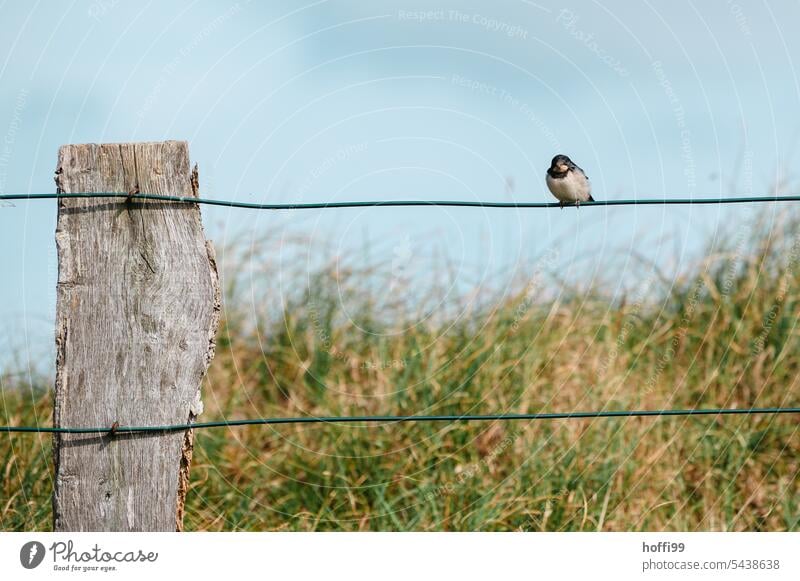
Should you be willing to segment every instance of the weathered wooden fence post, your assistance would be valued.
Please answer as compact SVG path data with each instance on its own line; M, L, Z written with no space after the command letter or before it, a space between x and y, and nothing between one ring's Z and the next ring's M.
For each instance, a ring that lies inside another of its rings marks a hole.
M218 278L212 245L205 240L199 207L193 204L118 198L60 198L56 236L59 263L56 322L56 373L54 421L55 427L148 426L187 423L201 412L200 383L213 356L220 304ZM192 447L192 431L184 432L105 435L56 434L54 444L56 478L53 503L55 531L182 531L183 511ZM197 175L190 171L188 143L171 141L159 143L65 145L59 149L56 183L61 192L129 192L138 187L140 192L197 197Z

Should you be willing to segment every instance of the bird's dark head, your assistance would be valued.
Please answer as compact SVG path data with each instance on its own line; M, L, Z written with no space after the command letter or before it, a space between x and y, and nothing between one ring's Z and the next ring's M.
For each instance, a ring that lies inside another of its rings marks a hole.
M553 176L561 176L566 175L567 172L575 167L573 162L567 156L559 154L553 158L548 173Z

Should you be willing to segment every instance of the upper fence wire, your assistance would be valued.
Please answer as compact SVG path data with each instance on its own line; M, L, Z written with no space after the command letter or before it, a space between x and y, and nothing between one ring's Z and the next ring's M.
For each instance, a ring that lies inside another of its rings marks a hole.
M64 198L120 198L134 200L148 200L197 204L257 210L288 210L413 206L497 208L521 209L526 208L559 208L563 206L558 202L506 202L447 200L403 200L290 203L272 204L166 195L149 193L87 192L75 193L13 193L0 195L0 201L57 199ZM638 206L653 205L707 205L778 202L800 202L800 195L781 195L737 197L718 197L645 198L610 200L599 200L592 202L581 202L580 207Z

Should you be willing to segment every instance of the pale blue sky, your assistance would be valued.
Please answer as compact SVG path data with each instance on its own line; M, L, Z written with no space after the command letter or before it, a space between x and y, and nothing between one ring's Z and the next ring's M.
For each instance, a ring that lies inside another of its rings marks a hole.
M0 7L0 192L52 192L57 147L66 143L185 139L200 167L203 196L266 201L314 201L419 198L550 200L542 175L555 153L569 154L592 178L596 199L762 193L781 180L786 191L796 186L797 141L800 134L800 84L793 58L800 54L800 2L688 1L535 2L508 0L494 2L320 1L249 2L79 0L62 2L4 1ZM256 237L279 229L311 236L311 253L346 253L373 239L373 258L392 260L398 247L410 248L413 263L425 269L433 252L448 253L460 275L492 277L506 266L524 273L540 255L555 247L565 272L588 280L606 272L609 260L628 271L631 248L657 260L668 275L677 271L707 235L748 215L745 207L628 208L552 211L378 209L259 215L203 207L208 235L221 247L235 231ZM56 276L54 201L0 207L0 348L37 359L51 351ZM513 177L513 193L504 186Z

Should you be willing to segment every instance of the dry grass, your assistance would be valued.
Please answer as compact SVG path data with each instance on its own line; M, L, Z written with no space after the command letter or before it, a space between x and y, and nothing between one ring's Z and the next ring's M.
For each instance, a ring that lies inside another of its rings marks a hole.
M263 416L523 412L606 409L800 406L800 240L796 222L782 221L726 248L711 244L701 265L673 279L651 276L648 269L626 297L610 298L604 288L571 289L544 273L508 289L455 298L446 294L446 281L434 281L409 302L387 268L357 270L341 264L319 267L309 278L305 264L295 272L283 266L278 280L269 245L240 252L242 245L227 251L225 319L204 393L206 419ZM755 417L568 420L508 423L276 426L198 432L186 520L187 530L800 530L800 439L797 415ZM17 435L0 437L0 458L5 459L0 501L2 529L47 529L50 525L50 439ZM16 391L5 387L3 404L7 423L29 424L48 416L48 392ZM284 291L263 281L282 282Z

